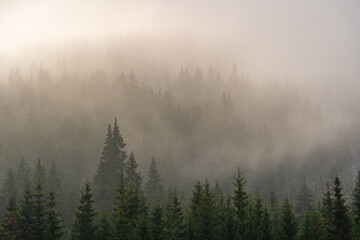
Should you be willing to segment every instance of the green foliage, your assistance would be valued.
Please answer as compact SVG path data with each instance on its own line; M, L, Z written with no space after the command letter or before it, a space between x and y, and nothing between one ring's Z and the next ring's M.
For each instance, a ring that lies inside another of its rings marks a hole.
M296 208L295 208L297 215L298 213L301 218L307 212L311 211L313 200L310 190L307 185L306 179L304 178L300 189L298 194L296 204Z
M352 192L351 199L351 203L354 220L353 232L355 238L360 238L360 172L359 170L355 184L355 186Z
M64 224L59 212L55 210L56 204L55 195L53 191L50 191L48 196L47 207L47 211L46 228L45 235L44 239L49 240L56 240L61 239L64 234Z
M246 231L249 224L249 219L247 218L248 214L248 196L244 189L246 182L242 176L239 168L238 167L237 173L237 177L234 178L235 182L234 183L234 196L233 196L235 211L236 224L238 235L241 240L245 240L246 238Z
M161 177L158 171L156 163L154 157L151 162L151 163L148 175L148 180L146 184L145 191L146 194L147 204L151 210L152 209L159 203L157 202L161 202L164 191L163 192L163 187L161 183Z
M35 213L35 203L32 198L32 194L30 186L30 183L26 183L24 191L23 196L20 202L19 217L19 223L21 231L21 237L24 239L34 239L34 235Z
M166 208L165 219L165 223L163 235L165 239L170 240L182 240L184 237L184 232L183 215L179 200L175 191L171 194L169 194L169 197L168 202Z
M46 200L45 200L42 187L41 182L37 182L35 188L34 196L33 200L34 210L34 221L33 230L34 238L37 239L42 239L45 237L46 225L46 210L47 212Z
M281 213L280 232L279 239L282 240L294 240L296 236L297 232L297 223L293 210L292 206L288 199L289 198L286 198L283 204Z
M111 240L111 231L112 231L110 222L107 215L105 214L101 214L99 223L97 227L96 234L96 239L99 240Z
M17 213L16 202L15 198L13 197L12 196L9 200L9 204L7 208L7 212L4 218L3 222L1 226L1 239L4 240L14 240L21 239L21 233L19 223L19 218Z
M334 197L332 203L332 211L330 223L330 240L347 240L351 239L351 224L350 219L348 213L348 209L345 204L345 200L343 196L340 179L337 175L334 182L333 191L333 195Z
M164 227L163 212L162 208L160 204L157 204L154 209L151 216L150 223L150 227L151 239L154 240L163 240L163 231Z
M260 238L257 239L266 240L273 240L274 238L273 233L273 229L271 220L270 215L267 209L267 207L265 207L263 213L261 221L260 229L261 235L260 233Z
M96 215L95 211L93 208L93 203L94 201L92 197L90 185L88 181L82 189L81 188L81 193L78 204L77 209L75 212L75 217L74 222L72 226L72 240L90 240L95 239L96 227L94 223L94 219Z

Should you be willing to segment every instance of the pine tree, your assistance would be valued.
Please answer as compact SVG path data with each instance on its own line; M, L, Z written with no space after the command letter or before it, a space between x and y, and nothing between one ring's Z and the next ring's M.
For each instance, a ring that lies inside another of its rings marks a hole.
M310 216L309 212L307 212L304 217L303 222L301 227L299 236L299 240L312 240L313 238L312 239L310 220Z
M45 235L46 217L46 201L43 194L42 186L40 182L39 181L36 185L35 190L33 201L34 209L34 218L33 233L35 238L38 239L43 239Z
M269 202L270 206L270 211L271 221L273 226L273 230L272 233L274 237L274 239L278 239L279 232L280 228L279 226L280 218L280 214L277 199L273 191L271 191L270 194L270 198Z
M110 222L107 215L106 214L102 214L100 218L100 219L96 232L96 239L99 240L112 240L111 235L111 231L112 231L111 227Z
M160 202L163 195L163 187L161 183L161 177L157 169L156 163L154 158L153 157L150 167L148 175L148 182L147 180L145 191L146 195L147 203L150 209L152 209L156 206L158 202Z
M75 213L75 217L74 222L72 228L72 240L90 240L95 239L96 227L94 223L94 219L96 215L95 211L93 208L93 200L90 185L88 181L82 189L77 208Z
M212 240L217 234L217 230L216 221L217 217L214 197L210 188L208 181L207 180L203 186L203 191L202 196L200 201L199 212L199 222L196 224L199 224L200 230L200 239L205 239Z
M326 189L322 199L321 211L323 219L323 226L325 239L330 239L330 234L331 222L333 206L332 192L331 187L329 182L327 182L326 185Z
M235 222L235 211L232 205L231 198L232 197L228 196L225 201L225 205L220 215L221 222L220 223L220 234L218 234L222 237L219 239L230 240L235 240L237 235L236 233Z
M283 205L281 214L280 231L279 239L282 240L294 240L296 236L297 232L297 222L295 217L294 214L291 203L289 202L288 198L286 198Z
M111 235L113 240L122 240L133 239L135 235L134 230L134 228L129 218L129 210L127 207L125 196L125 188L123 179L123 175L121 174L119 187L118 187L116 200L114 206L112 221L112 231Z
M0 197L1 197L0 202L1 206L0 211L0 215L3 216L5 212L6 208L6 205L2 205L8 203L12 197L15 198L17 197L17 195L16 180L11 167L8 171L6 178L3 184Z
M175 191L169 197L169 199L166 208L165 219L165 223L163 235L165 239L170 240L181 240L185 237L184 236L183 214L180 206L180 202Z
M22 191L25 189L26 185L30 183L31 173L30 167L23 157L22 157L18 165L17 170L16 181L17 189L20 191ZM20 193L22 192L18 192Z
M47 210L48 208L47 215L46 228L45 235L44 239L49 240L54 240L61 239L64 234L64 224L59 212L55 210L56 204L55 195L53 191L50 191L49 193L47 205Z
M315 240L319 240L326 239L324 233L322 218L319 212L316 208L314 205L310 213L310 225L311 239Z
M274 239L273 234L273 230L271 221L269 212L268 211L266 206L265 206L262 217L261 222L260 229L261 227L261 231L260 238L258 239L265 240L272 240Z
M203 192L203 187L200 182L197 182L194 187L195 189L193 190L190 205L190 209L189 218L187 222L187 237L189 240L193 240L198 239L200 238L199 233L200 235L200 224L199 226L200 218L199 220L200 216L199 210L200 212L200 206L202 198Z
M238 233L241 240L245 240L246 239L246 235L249 223L249 219L247 218L248 206L249 202L248 201L248 196L244 189L246 182L242 176L239 168L237 172L237 177L233 178L235 179L234 186L235 186L233 199L234 199L235 212L236 216L236 224Z
M132 185L134 187L135 191L139 192L141 188L142 180L141 173L137 170L138 166L133 153L130 153L130 155L126 164L125 173L126 174L125 181L126 185L128 186Z
M163 232L164 224L163 215L163 211L161 205L157 204L154 209L152 213L150 224L150 228L151 238L153 240L163 240Z
M34 234L35 214L35 210L34 203L32 198L32 194L31 190L30 183L26 183L24 191L23 196L20 202L19 217L19 224L21 231L21 235L22 239L35 239Z
M126 157L126 153L123 149L126 145L120 133L118 123L117 125L117 120L115 117L114 125L112 133L111 148L111 158L115 160L116 166L114 166L117 171L118 172L122 173L124 169L125 165L124 167Z
M337 175L335 178L333 190L333 194L334 198L332 202L332 211L330 224L330 239L333 240L346 240L351 239L351 224L350 219L348 213L348 209L346 205L345 204L345 200L343 196L340 179Z
M9 204L7 208L7 212L4 218L3 222L1 226L1 239L4 240L12 240L21 239L21 235L19 223L19 219L16 206L16 201L14 197L12 195L9 200Z
M298 194L296 205L296 209L295 209L297 213L301 218L307 212L308 212L311 210L313 201L311 193L307 185L306 179L304 177L300 190Z
M261 196L260 197L259 193L256 193L254 201L253 216L252 220L251 218L252 226L252 230L253 230L251 234L253 237L253 239L260 240L262 237L262 231L261 227L263 216L263 206Z
M359 170L355 184L355 186L352 192L351 200L352 210L354 217L354 224L353 229L354 237L360 239L360 172Z
M39 183L44 184L46 181L46 172L44 167L40 159L39 158L35 167L34 176L34 181L35 185Z

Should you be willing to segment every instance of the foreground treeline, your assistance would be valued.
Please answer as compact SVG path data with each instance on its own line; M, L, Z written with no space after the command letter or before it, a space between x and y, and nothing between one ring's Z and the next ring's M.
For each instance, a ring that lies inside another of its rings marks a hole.
M181 190L170 187L165 191L155 160L152 160L145 185L133 153L128 154L124 149L125 144L116 121L113 127L109 125L101 158L93 184L88 181L82 186L79 197L75 192L62 190L55 164L47 171L39 159L33 172L23 158L15 174L11 168L2 188L1 202L7 204L1 224L1 239L117 239L227 239L266 240L277 239L281 240L302 239L326 239L335 240L360 239L360 173L350 199L344 197L339 177L335 177L333 184L326 184L322 197L315 201L305 179L294 202L284 195L279 201L272 191L268 200L263 199L259 193L250 193L246 188L246 182L239 168L232 182L232 188L223 190L217 182L213 187L208 181L195 183L190 199L183 196Z

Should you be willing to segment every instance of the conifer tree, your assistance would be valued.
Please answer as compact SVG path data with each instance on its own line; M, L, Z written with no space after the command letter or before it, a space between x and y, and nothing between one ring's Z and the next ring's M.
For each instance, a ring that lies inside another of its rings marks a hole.
M331 187L329 182L327 180L326 184L326 188L322 198L321 211L323 219L323 227L325 239L329 239L330 237L331 220L332 216L333 205L332 192Z
M269 202L270 206L270 212L271 220L273 227L273 229L272 234L273 232L274 239L278 239L279 229L280 229L279 225L280 219L280 214L277 199L274 192L272 190L270 193L270 198Z
M160 204L157 204L154 208L152 214L150 223L150 227L151 239L154 240L163 240L163 233L164 223L163 216L163 212L162 208Z
M46 181L46 172L42 162L39 158L35 167L34 176L34 183L35 185L39 183L44 184ZM43 186L42 186L43 188L45 187Z
M354 220L353 233L355 238L359 238L360 240L360 172L359 170L355 184L355 186L352 192L351 201L352 209Z
M262 237L262 231L261 227L263 216L263 207L262 200L259 193L256 193L254 201L253 218L251 219L252 225L252 229L253 233L251 234L253 237L253 239L260 240Z
M265 207L262 216L260 228L261 228L261 232L260 237L259 239L264 240L272 240L274 239L273 234L273 230L271 221L269 212L268 211L266 205Z
M280 230L279 239L282 240L294 240L296 236L297 232L297 222L293 211L292 206L288 199L289 198L286 198L282 207L281 215Z
M242 240L246 240L246 235L249 223L249 219L247 218L248 206L249 202L248 201L248 196L244 189L246 181L243 178L239 168L238 167L237 173L237 177L234 178L235 182L234 183L234 187L235 185L233 200L234 198L234 203L236 218L236 224L239 238Z
M93 201L90 185L88 181L82 189L77 208L75 213L75 217L74 222L72 228L72 240L90 240L95 239L96 227L94 223L94 219L96 215L94 208L93 210L93 205L94 199Z
M183 218L183 214L181 209L180 202L175 191L170 196L169 194L169 199L166 208L165 219L165 223L163 235L165 239L170 240L180 240L184 239L184 231Z
M35 212L34 203L32 198L32 194L31 190L30 183L26 183L24 191L23 196L20 202L19 217L19 224L21 231L21 235L22 239L34 239L34 234Z
M297 198L296 205L296 209L295 209L297 213L301 218L306 212L310 212L310 211L312 207L312 202L313 202L311 193L307 185L306 179L304 178L300 189Z
M48 178L50 188L54 194L54 195L57 200L57 202L61 202L59 201L62 200L62 188L61 184L60 179L56 165L53 159L51 162L51 163L48 176L49 180Z
M8 203L12 197L16 199L17 195L16 181L12 168L9 168L6 178L2 186L2 188L0 196L0 204L2 205L0 209L0 213L1 217L4 216L5 210L6 210L6 206L2 204L4 204Z
M34 221L33 230L34 238L37 239L44 239L46 228L45 229L46 223L46 210L47 212L46 205L46 201L44 197L42 186L40 182L39 181L36 185L34 195L33 201L34 209Z
M340 179L336 175L333 188L333 195L334 197L332 203L332 211L330 223L330 240L351 240L351 224L350 219L348 213L348 209L345 204L345 200L343 196Z
M220 223L220 234L221 238L219 239L230 240L235 240L237 235L235 225L235 211L232 205L231 198L232 197L228 196L225 201L225 205L220 215L221 222Z
M202 198L203 192L203 187L200 182L197 182L194 187L192 194L190 205L190 210L188 219L187 224L187 236L188 240L199 239L200 229L199 223L200 221L200 215L199 210L200 212L200 206Z
M198 224L200 228L199 239L206 239L210 240L214 239L217 234L217 230L216 221L217 217L214 197L210 188L208 181L207 180L203 186L203 191L200 202L199 211L199 220Z
M152 209L156 206L158 202L160 202L163 195L163 187L161 183L161 177L157 169L156 163L154 158L153 157L150 167L148 175L148 181L147 181L145 190L147 203L150 209Z
M44 238L46 240L56 240L61 239L64 234L64 224L59 212L54 208L56 208L56 204L55 195L53 191L50 191L48 197L47 205L47 209L46 228Z
M303 222L301 226L299 236L299 240L310 240L314 238L312 238L311 229L310 216L309 212L307 212L304 217L303 220Z
M28 164L25 160L23 156L18 164L16 179L16 184L20 194L22 193L26 186L31 180L30 181L31 173L30 167Z
M3 222L1 226L1 239L4 240L12 240L21 239L21 234L19 224L19 219L16 206L16 201L15 199L12 195L9 200L9 203L7 208L7 212L4 218Z
M130 153L130 155L126 164L125 173L125 182L127 186L133 185L135 191L140 192L142 181L141 173L136 169L138 169L138 165L136 161L133 153Z
M113 240L125 240L134 238L135 234L134 232L134 228L129 218L129 214L126 201L125 194L125 188L124 184L123 175L121 174L119 186L117 191L117 195L116 200L114 206L112 221L112 230L111 235Z
M100 217L100 219L96 232L96 239L99 240L112 240L111 235L111 226L107 215L106 214L102 214Z
M310 225L311 239L325 240L326 239L324 233L322 218L319 212L314 205L310 213Z

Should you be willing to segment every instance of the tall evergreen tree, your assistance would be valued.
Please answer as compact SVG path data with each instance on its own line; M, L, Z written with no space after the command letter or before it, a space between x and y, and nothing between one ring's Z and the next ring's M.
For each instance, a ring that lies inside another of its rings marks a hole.
M272 224L269 212L268 211L266 206L265 206L262 217L261 222L260 229L261 227L261 231L260 238L258 239L265 240L272 240L274 239L273 232Z
M170 240L180 240L184 239L184 234L183 215L182 210L180 204L180 202L175 191L169 197L169 199L166 208L165 219L165 223L163 235L165 239Z
M49 240L56 240L61 239L64 234L64 224L59 212L55 209L56 205L55 194L52 190L51 192L50 190L47 203L47 217L45 235L44 239Z
M100 217L100 219L96 232L96 239L99 240L112 240L111 235L111 227L110 222L107 215L106 214L102 214Z
M280 226L279 228L280 222L280 213L278 205L277 199L274 192L272 191L271 190L270 195L269 203L271 220L273 227L273 231L272 231L274 238L274 239L278 239L279 232Z
M188 219L187 224L187 239L192 240L199 239L200 229L200 224L199 226L200 218L199 220L200 216L199 210L200 212L200 206L202 198L203 192L203 187L200 182L197 182L194 187L192 194L190 205L190 210Z
M294 240L296 236L297 232L297 222L293 211L292 206L288 199L289 198L286 198L282 207L281 215L280 230L279 239L282 240Z
M1 204L0 213L1 217L5 215L4 214L6 210L6 205L2 205L7 203L8 203L12 197L16 199L17 195L16 181L12 168L9 168L6 178L2 186L2 188L0 198L0 206Z
M46 228L46 212L47 210L46 201L44 197L42 186L40 182L36 184L33 201L34 209L34 217L33 234L36 240L37 239L44 239Z
M311 239L314 240L324 240L326 239L324 233L322 218L320 212L317 210L315 206L314 205L310 213L310 225Z
M311 212L309 211L311 210L313 201L312 196L310 190L307 185L306 179L304 178L300 189L297 197L296 206L295 211L296 209L297 214L301 217L307 212Z
M20 194L22 193L28 183L30 183L31 179L31 172L29 164L25 161L24 157L22 157L19 163L18 163L16 179L16 184Z
M46 172L45 167L44 167L42 162L39 158L35 166L34 177L34 182L37 183L39 182L43 184L44 183L46 182Z
M246 182L242 176L240 169L238 169L237 172L237 177L234 178L235 182L234 183L234 187L235 185L233 200L234 198L234 203L236 218L236 224L238 233L241 240L245 240L246 239L246 235L249 223L249 219L247 218L248 206L249 202L248 201L248 196L244 189L245 187Z
M123 178L123 174L121 174L119 187L118 187L116 200L114 206L113 214L112 219L112 230L111 235L113 240L123 240L132 239L135 237L134 228L129 218L129 209L128 209L126 200L125 195L125 187Z
M48 177L49 175L48 180L50 188L58 202L62 201L63 199L62 200L63 195L62 188L58 171L55 163L53 159L51 162Z
M348 209L346 205L345 204L345 200L343 196L340 179L337 175L335 178L333 189L333 195L334 197L332 203L332 208L330 231L330 239L333 240L350 240L351 238L351 224L350 219L348 213Z
M299 236L299 240L312 240L313 238L312 239L310 220L310 216L309 212L307 212L304 217L303 220L303 222L301 226Z
M232 204L230 195L228 196L225 201L225 205L223 209L220 214L220 221L221 219L220 226L220 232L219 236L221 236L222 237L218 239L231 240L235 240L237 235L235 225L235 211Z
M4 218L3 222L1 226L1 239L4 240L14 240L21 239L21 234L19 224L19 219L16 206L16 201L14 197L12 195L9 200L9 204L7 208L7 212Z
M196 224L199 224L200 230L200 238L198 239L206 239L210 240L214 239L217 234L218 229L216 224L216 222L217 217L214 197L209 184L207 180L203 186L203 191L202 196L200 201L199 212L199 222Z
M150 221L150 227L151 239L154 240L163 240L163 233L164 223L163 216L163 212L162 208L160 204L157 204L153 210L152 215Z
M96 227L94 223L94 219L96 215L94 208L93 210L93 205L94 199L93 201L90 185L88 181L82 189L81 188L81 193L75 216L74 222L72 228L72 240L90 240L95 239Z
M333 206L332 192L331 187L329 182L327 180L326 184L326 188L322 198L321 211L323 219L323 227L325 239L330 239L330 234L331 222Z
M359 238L360 240L360 172L359 170L355 184L355 186L352 192L351 201L352 210L354 219L353 233L355 238Z
M19 224L21 231L21 238L24 239L35 239L34 234L35 212L34 203L32 198L32 194L31 190L30 183L26 183L24 191L23 196L20 202L19 217Z
M148 181L147 181L145 190L147 203L150 209L152 209L160 202L163 195L163 187L161 183L161 177L158 171L155 160L153 157L150 167L148 175Z
M130 155L126 164L125 173L125 182L127 186L131 185L134 187L135 191L138 191L139 192L141 188L142 180L141 174L138 170L138 165L136 161L133 153L130 153Z

